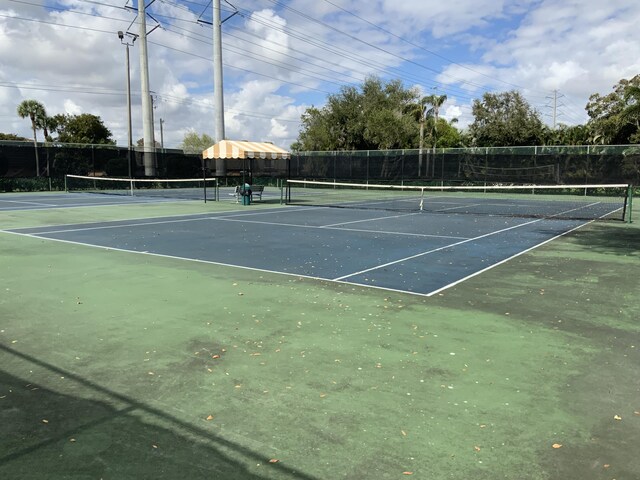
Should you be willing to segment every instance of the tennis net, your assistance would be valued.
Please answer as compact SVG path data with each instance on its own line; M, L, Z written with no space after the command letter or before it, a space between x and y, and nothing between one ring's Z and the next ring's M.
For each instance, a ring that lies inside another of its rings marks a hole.
M212 201L219 200L218 182L216 178L168 179L138 179L65 175L65 191L70 192L75 192L146 197L171 198L189 200L197 200Z
M298 180L288 180L286 194L287 204L331 207L453 214L462 214L573 219L614 219L623 220L630 217L632 187L624 184L602 185L505 185L483 186L429 186L383 185L312 181Z

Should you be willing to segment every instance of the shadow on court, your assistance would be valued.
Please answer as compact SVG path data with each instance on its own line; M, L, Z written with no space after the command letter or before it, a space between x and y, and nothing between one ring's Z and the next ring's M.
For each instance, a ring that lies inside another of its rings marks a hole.
M538 249L527 257L513 260L496 272L483 276L487 284L469 282L466 288L454 289L446 293L447 304L465 305L470 315L476 315L480 312L517 318L524 325L523 332L541 328L567 338L562 352L543 351L543 355L553 366L549 374L567 377L546 395L558 395L558 406L573 419L575 427L555 432L558 438L556 449L550 449L551 441L538 451L539 462L550 480L583 479L636 479L640 470L639 458L630 452L640 441L640 404L638 400L637 370L640 363L640 328L638 322L638 281L637 268L640 245L640 229L633 225L605 223L595 224L572 232L550 246ZM576 370L567 368L570 357L578 358L583 367ZM540 384L541 398L548 387ZM559 411L549 411L548 416L556 415Z
M588 229L579 230L573 234L572 239L580 244L598 252L626 256L640 254L640 229L628 227L630 225L619 223L610 223L606 224L594 224Z
M309 480L315 478L278 463L269 463L270 459L203 429L187 423L132 398L119 394L72 373L0 344L0 351L45 369L53 374L78 383L120 404L122 408L115 407L106 402L81 398L56 392L0 370L0 391L6 394L0 405L0 416L3 434L0 438L0 478L152 478L165 478L263 480L270 478L291 478ZM272 471L266 477L248 471L242 463L232 458L243 457Z

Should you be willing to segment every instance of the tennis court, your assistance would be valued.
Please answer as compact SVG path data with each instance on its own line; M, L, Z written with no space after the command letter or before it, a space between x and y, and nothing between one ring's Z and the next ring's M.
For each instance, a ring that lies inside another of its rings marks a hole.
M555 213L577 207L574 201L542 216L429 210L436 196L412 198L410 209L335 208L308 201L280 207L278 191L265 192L265 201L243 207L221 187L220 201L202 202L128 196L75 194L0 195L0 422L0 476L4 478L220 478L241 480L449 478L545 480L639 478L640 464L633 448L640 433L637 374L640 365L639 292L640 234L637 222L594 222L589 218L559 218ZM440 199L440 210L472 202L460 199ZM616 202L604 214L620 212Z
M211 215L194 215L126 221L63 225L7 230L11 233L85 245L238 267L426 295L431 295L581 226L585 221L476 215L438 215L425 212L397 213L384 210L336 209L321 207L290 207L285 209L242 210ZM60 199L56 205L87 204L83 195L76 194L71 198ZM36 205L47 206L46 201L32 200Z

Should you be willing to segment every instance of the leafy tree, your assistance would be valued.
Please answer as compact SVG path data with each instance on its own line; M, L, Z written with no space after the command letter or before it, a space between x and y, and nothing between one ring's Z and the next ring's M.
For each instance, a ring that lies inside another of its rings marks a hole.
M589 129L584 125L576 125L570 126L563 124L559 124L555 130L545 126L543 133L544 145L586 145L590 143L590 136Z
M322 108L309 107L302 116L302 128L297 140L291 147L295 150L314 150L318 151L337 150L363 150L411 148L416 147L418 132L417 126L411 111L418 99L418 90L404 88L401 81L396 80L385 83L377 77L370 77L359 87L343 87L340 93L328 96L327 104Z
M631 146L623 151L622 172L624 176L632 183L636 185L640 183L640 146Z
M25 100L19 104L17 108L17 114L22 118L29 118L32 126L36 165L36 175L40 176L39 158L37 144L37 130L41 129L47 117L45 107L39 102L35 100Z
M455 125L457 123L457 119L453 119L449 122L442 118L437 119L437 126L434 124L434 134L433 138L434 146L438 148L454 148L463 146L464 143L462 134ZM437 132L437 136L435 136L435 132Z
M60 114L53 117L52 122L58 134L57 141L63 143L94 144L111 145L115 145L115 141L112 138L112 133L103 123L100 117L92 114L83 113L85 114L75 115Z
M627 104L622 113L622 117L630 123L635 125L636 132L630 136L630 142L635 143L640 143L640 86L631 84L627 86L625 90L624 98Z
M607 95L593 94L590 98L586 108L588 114L590 118L588 124L591 134L591 142L601 144L626 144L640 141L640 74L629 80L623 79L613 87L613 91Z
M78 115L58 114L51 118L49 124L58 134L56 141L65 144L108 145L115 145L111 132L103 123L100 117L87 113ZM61 173L86 175L91 169L92 158L85 149L62 147L54 156L54 171Z
M543 124L537 111L531 107L518 91L510 91L496 94L486 92L480 100L474 100L472 110L474 117L474 121L470 126L470 132L476 146L514 146L537 145L541 142L543 135Z
M184 153L196 154L200 154L215 143L213 139L208 135L204 133L200 136L194 131L190 131L185 134L181 147Z

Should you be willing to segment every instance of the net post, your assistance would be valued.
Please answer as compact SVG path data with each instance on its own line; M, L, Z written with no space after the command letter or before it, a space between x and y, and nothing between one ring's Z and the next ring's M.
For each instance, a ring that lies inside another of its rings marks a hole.
M207 197L206 180L206 170L204 167L204 159L203 162L203 166L202 170L203 176L203 196L204 202L206 205L207 201Z
M134 196L134 180L132 179L129 180L130 184L130 196Z
M632 184L628 184L627 194L627 198L626 207L628 218L627 223L632 223L632 212L633 196L633 192L634 188ZM623 218L624 220L624 215Z
M65 173L64 180L64 184L65 192L68 193L69 193L67 182L68 175L66 174Z

